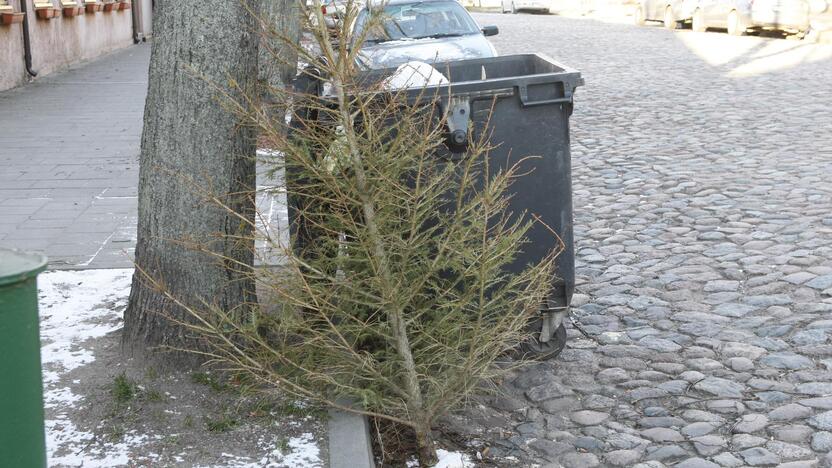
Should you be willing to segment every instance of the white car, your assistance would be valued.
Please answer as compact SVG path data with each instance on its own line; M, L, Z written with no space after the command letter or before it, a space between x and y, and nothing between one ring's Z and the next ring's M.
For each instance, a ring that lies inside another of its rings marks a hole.
M534 10L548 13L550 10L552 1L548 0L501 0L501 9L502 13L508 13L506 12L516 13L521 10Z

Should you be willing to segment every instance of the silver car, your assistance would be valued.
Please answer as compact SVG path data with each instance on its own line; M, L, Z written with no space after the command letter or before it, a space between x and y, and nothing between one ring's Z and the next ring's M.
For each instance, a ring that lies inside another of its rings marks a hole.
M694 31L701 32L709 28L725 28L730 35L741 35L752 29L772 29L790 31L804 32L809 29L810 21L810 6L808 1L802 0L699 0L692 19L692 27Z
M696 2L696 0L639 0L634 9L633 18L636 25L644 25L646 21L661 21L666 29L677 29L684 23L691 20Z
M551 7L551 0L501 0L501 9L502 13L508 13L506 12L516 13L521 10L532 10L544 12L549 12Z
M381 23L373 30L367 32L366 38L360 49L358 61L363 68L369 69L392 68L411 61L419 61L429 63L467 59L496 57L497 51L485 37L499 34L496 26L480 28L476 22L457 0L391 0L380 5L370 2L363 6L356 19L351 32L355 39L361 36L375 8L383 8Z

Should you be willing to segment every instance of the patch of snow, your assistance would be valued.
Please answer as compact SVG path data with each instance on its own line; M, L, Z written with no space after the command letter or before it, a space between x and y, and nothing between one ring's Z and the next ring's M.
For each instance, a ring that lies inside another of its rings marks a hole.
M438 449L436 450L438 461L432 468L471 468L475 466L468 455L460 452L450 452L443 449ZM407 468L418 468L420 465L418 461L414 458L406 463Z
M73 370L94 362L94 356L89 341L103 336L122 327L122 312L127 303L133 271L129 269L110 270L56 271L42 274L38 278L44 390L44 402L47 409L46 432L48 463L50 467L80 467L89 468L123 466L156 466L160 455L149 452L143 447L153 440L158 440L163 436L156 434L138 434L134 431L127 432L119 443L102 443L93 433L81 430L73 424L66 413L83 399L60 381L62 377ZM229 454L222 454L230 459L223 467L317 468L323 466L314 434L308 433L288 440L289 450L284 454L277 448L279 440L260 440L260 452L269 454L261 460ZM184 462L184 453L173 458L180 463Z
M439 459L438 463L433 468L470 468L474 466L468 455L458 452L449 452L442 449L437 449L437 455Z
M146 437L128 433L120 444L107 444L106 450L87 448L94 439L94 434L80 430L74 425L66 414L66 410L78 403L82 398L60 383L61 376L95 361L91 350L84 347L84 343L118 329L121 325L120 309L126 304L133 271L129 269L111 270L58 271L41 274L38 278L42 369L44 385L44 403L48 417L45 423L48 460L51 467L69 466L104 467L123 465L129 462L129 448L140 446Z

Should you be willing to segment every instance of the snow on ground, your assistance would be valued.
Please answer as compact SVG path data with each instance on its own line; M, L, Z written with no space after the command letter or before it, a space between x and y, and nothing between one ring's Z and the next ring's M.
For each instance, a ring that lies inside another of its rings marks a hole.
M139 452L148 463L159 457L142 449L144 445L162 438L162 434L141 434L128 430L118 443L102 443L94 434L78 428L68 415L83 399L82 395L75 394L70 385L80 383L64 378L69 372L92 363L95 359L92 349L92 341L122 327L122 313L128 298L133 270L127 269L110 270L57 271L41 274L38 281L41 322L42 362L44 386L44 403L47 413L46 428L47 452L50 467L110 467L127 466L134 458L130 455ZM215 466L244 467L322 467L319 449L313 434L303 434L279 444L277 440L263 440L258 444L266 455L259 459L223 453L227 461Z
M89 340L101 337L121 326L120 310L126 305L133 270L120 269L115 270L56 271L40 275L38 280L41 323L41 347L44 388L44 405L47 411L46 428L47 453L50 466L118 466L127 464L127 452L130 446L140 446L145 437L128 433L122 443L111 445L106 452L94 454L96 459L93 463L83 449L95 435L78 429L67 415L67 410L83 398L73 393L70 387L61 382L61 376L75 369L94 362L93 352L82 345Z
M449 452L442 449L437 449L437 455L439 459L438 463L433 468L469 468L474 466L468 455L457 452Z

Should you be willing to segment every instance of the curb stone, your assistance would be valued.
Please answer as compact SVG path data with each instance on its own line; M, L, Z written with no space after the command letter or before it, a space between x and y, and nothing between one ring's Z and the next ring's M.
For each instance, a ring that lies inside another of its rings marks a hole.
M330 468L375 468L370 437L368 417L337 410L330 410L328 427L329 439Z

